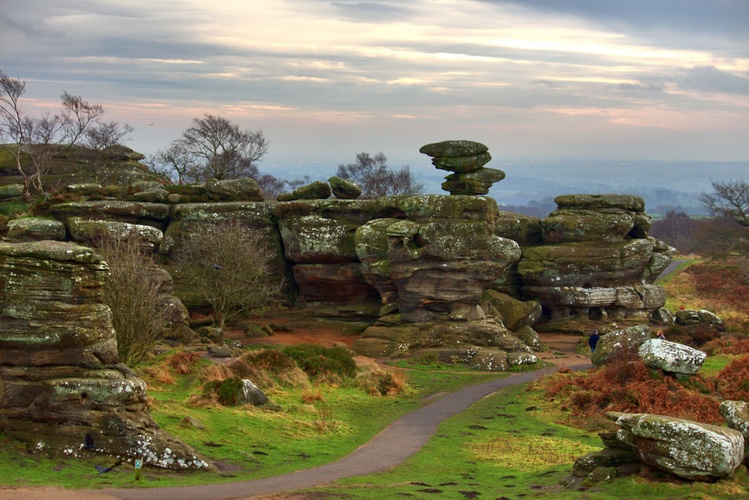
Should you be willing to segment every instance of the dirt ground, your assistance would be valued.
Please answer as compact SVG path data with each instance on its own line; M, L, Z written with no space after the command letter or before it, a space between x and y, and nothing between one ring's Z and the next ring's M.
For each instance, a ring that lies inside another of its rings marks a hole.
M328 347L339 345L352 346L356 339L358 332L347 323L296 321L274 316L272 323L275 327L273 335L247 338L243 329L225 330L225 337L244 346L249 345L287 345L303 343L315 343ZM547 350L535 354L542 360L549 362L561 368L577 365L589 362L589 356L577 354L575 350L582 337L565 334L539 333L541 340ZM92 491L78 490L69 490L55 487L39 488L15 488L0 486L0 500L113 500L117 498ZM274 494L263 498L278 500L303 498L297 495ZM357 364L376 362L368 358L357 357Z

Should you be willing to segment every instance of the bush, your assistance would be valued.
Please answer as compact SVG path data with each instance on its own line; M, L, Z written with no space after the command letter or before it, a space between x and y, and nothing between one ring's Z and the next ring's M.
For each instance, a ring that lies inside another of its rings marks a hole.
M235 377L231 377L220 381L215 381L207 383L204 388L204 395L216 394L219 403L225 406L235 406L239 403L243 385L242 379Z
M113 325L116 333L119 361L132 367L142 362L171 324L171 310L163 306L161 289L164 282L153 259L139 243L136 239L120 239L102 235L95 242L96 249L109 264L110 276L105 284L104 299L112 311Z
M301 344L297 345L289 346L283 348L283 352L296 362L299 367L311 377L315 378L326 377L338 377L342 379L350 378L356 376L356 365L350 353L347 349L340 347L327 348L323 346L312 344Z

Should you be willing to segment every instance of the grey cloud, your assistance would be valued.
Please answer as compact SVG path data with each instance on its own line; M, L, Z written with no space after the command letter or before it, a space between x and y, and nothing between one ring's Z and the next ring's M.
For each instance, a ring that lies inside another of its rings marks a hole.
M684 75L679 81L679 85L684 88L706 92L715 92L745 95L749 95L749 78L720 70L714 66L697 66L685 71Z
M408 18L415 14L415 10L396 3L374 2L347 2L338 1L330 3L342 16L350 20L362 22L391 22L399 19Z
M680 30L704 31L716 33L731 33L745 36L749 35L749 3L745 0L724 0L716 1L694 0L631 0L623 1L577 0L562 1L556 0L479 0L497 6L512 4L526 8L584 17L604 24L615 25L625 24L636 29L673 28Z

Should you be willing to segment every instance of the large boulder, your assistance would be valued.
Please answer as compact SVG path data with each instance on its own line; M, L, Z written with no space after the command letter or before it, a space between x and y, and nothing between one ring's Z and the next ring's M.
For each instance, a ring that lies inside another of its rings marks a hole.
M676 312L675 318L675 322L680 325L687 325L704 324L718 326L722 326L722 321L718 316L711 312L703 309L702 310L684 309Z
M481 298L481 305L490 305L499 313L504 324L509 330L514 331L526 326L532 326L541 318L542 310L540 303L534 300L528 301L522 301L495 290L490 289L485 291Z
M93 453L132 458L143 458L146 464L172 469L207 469L211 466L186 445L161 430L149 415L145 383L126 366L118 363L116 339L109 307L103 303L103 287L108 275L108 265L91 249L71 243L45 241L13 244L0 242L0 356L0 428L4 433L27 443L33 449L50 453L71 456Z
M357 353L372 357L388 357L411 356L428 353L435 354L443 363L464 363L477 369L488 371L498 371L505 370L512 366L537 363L537 358L529 347L502 326L490 320L483 321L439 321L402 325L369 327L355 343L353 348Z
M745 459L745 464L749 467L749 403L742 401L735 401L730 400L720 403L719 411L729 428L733 429L739 432L743 435L745 449L744 453Z
M447 140L422 146L419 150L420 153L433 157L461 157L478 155L488 152L488 147L483 144L474 141L464 140Z
M25 217L23 218L13 219L8 222L8 238L21 241L30 241L53 240L62 241L66 239L67 233L64 224L57 220L35 217Z
M608 416L615 421L620 428L617 433L619 439L631 445L639 460L648 465L688 480L711 481L732 477L744 458L744 439L741 433L735 430L666 416L649 414L631 414L610 412Z
M650 339L650 331L648 326L644 325L639 325L620 330L612 331L601 336L598 342L595 350L591 355L591 362L596 366L600 366L613 359L624 357L636 356L640 346L645 342Z
M76 242L84 244L94 244L100 238L104 237L116 240L130 240L135 239L145 247L153 251L158 249L164 236L163 232L159 229L149 225L135 224L124 222L101 220L89 220L71 216L67 221L67 226L71 239Z
M262 201L264 197L261 189L255 180L250 178L242 178L238 179L211 179L205 183L205 190L212 198L220 200L243 201Z
M486 195L494 183L498 182L504 179L506 175L502 170L483 167L468 173L456 173L446 176L446 180L441 185L442 189L449 192L452 195Z
M332 192L330 185L326 182L320 181L316 181L312 183L298 188L291 193L282 193L277 197L278 201L287 202L297 200L323 200L328 198L331 196Z
M106 220L148 225L163 229L165 223L169 217L169 205L157 203L115 200L105 200L103 201L88 201L64 203L51 206L50 209L54 215L63 221L71 217L76 217L91 220Z
M16 198L20 198L24 193L24 186L21 184L11 184L0 186L0 200L4 200Z
M638 349L638 354L645 364L652 368L658 369L666 372L690 375L697 373L700 369L707 355L703 352L685 345L660 339L651 339L644 342Z
M336 176L333 176L328 179L333 195L339 199L355 199L362 195L362 189L353 181Z

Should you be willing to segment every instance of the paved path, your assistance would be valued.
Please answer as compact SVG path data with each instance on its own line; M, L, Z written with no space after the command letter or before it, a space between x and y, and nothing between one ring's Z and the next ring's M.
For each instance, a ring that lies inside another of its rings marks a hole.
M193 499L199 500L243 498L291 491L318 486L344 478L381 472L399 465L416 452L430 439L442 421L463 411L476 401L500 389L528 382L557 371L556 367L521 373L464 388L446 395L432 403L401 417L367 443L349 455L336 462L284 475L250 481L183 487L104 490L99 493L122 499L142 500ZM584 364L570 367L574 369L587 369L591 364Z

